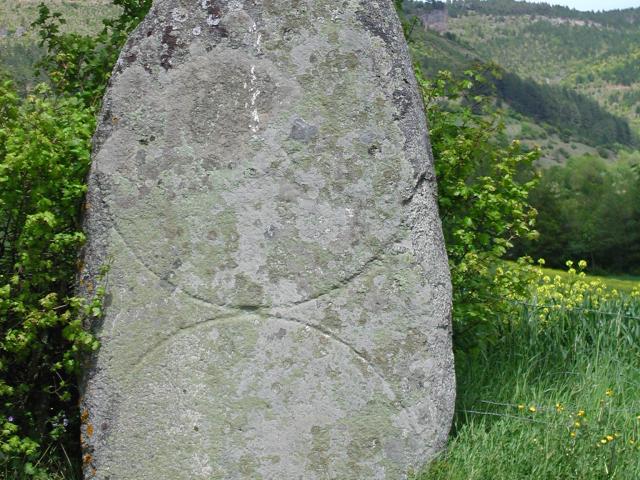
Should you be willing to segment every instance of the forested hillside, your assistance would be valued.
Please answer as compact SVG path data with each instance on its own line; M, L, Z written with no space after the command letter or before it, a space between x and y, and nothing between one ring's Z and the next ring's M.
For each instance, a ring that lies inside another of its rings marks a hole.
M637 72L640 64L640 9L595 13L509 0L472 1L408 2L410 46L417 62L431 78L440 70L448 70L461 77L470 68L482 69L486 80L478 92L494 96L496 108L501 108L507 127L503 141L518 137L527 148L540 147L542 155L537 163L542 179L530 198L539 212L540 240L519 246L518 253L544 257L558 267L569 257L590 258L593 266L604 271L639 272L637 227L640 223L640 194L637 188L638 180L640 109L640 77Z
M493 60L509 71L544 84L556 84L571 88L592 98L610 112L627 118L637 132L640 127L640 61L640 8L596 13L580 12L563 7L553 7L543 4L529 4L512 0L488 1L454 1L447 4L449 15L448 32L462 43L472 45L482 58Z
M512 15L501 17L481 14L471 8L476 4L450 6L452 17L448 18L445 31L439 33L422 29L423 18L433 12L447 7L442 3L428 4L413 1L410 8L417 21L411 33L415 39L414 52L424 69L433 75L442 68L459 73L475 64L495 64L499 74L493 79L497 97L506 102L512 110L539 123L554 127L549 133L558 133L563 140L571 136L576 141L595 147L613 147L617 144L631 146L637 141L637 134L632 131L637 119L634 86L630 85L626 91L613 96L611 101L602 101L595 91L595 83L587 85L585 77L571 76L568 71L584 71L584 61L590 55L583 50L603 50L596 47L600 42L611 46L603 56L609 60L609 78L616 73L632 79L632 74L611 61L612 51L626 51L640 46L640 35L636 30L607 32L593 42L588 41L593 35L589 27L579 28L573 23L588 25L586 20L568 20L564 18L541 20L537 17ZM477 8L494 11L493 2L481 2ZM627 60L630 68L637 68L637 64ZM524 7L516 2L519 11ZM556 35L548 34L547 27ZM578 86L578 77L584 82Z

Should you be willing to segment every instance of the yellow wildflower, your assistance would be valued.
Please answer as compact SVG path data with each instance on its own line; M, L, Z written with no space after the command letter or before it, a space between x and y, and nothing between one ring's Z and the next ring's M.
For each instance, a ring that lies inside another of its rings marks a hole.
M586 416L585 415L585 411L583 410L579 410L577 414L577 416L582 417Z
M536 406L532 405L533 406L530 406L528 410L532 413L535 413L537 410Z
M586 260L580 260L578 263L579 268L581 269L585 269L587 267L587 263Z
M612 397L614 394L613 390L610 388L608 388L605 393L607 397Z
M614 440L614 436L610 435L607 435L606 438L608 441L612 441Z

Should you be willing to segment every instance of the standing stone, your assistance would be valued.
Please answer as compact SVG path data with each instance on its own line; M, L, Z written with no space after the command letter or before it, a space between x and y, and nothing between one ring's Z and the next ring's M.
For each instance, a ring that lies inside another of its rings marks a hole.
M436 202L436 188L423 109L399 23L390 0L156 0L149 15L131 36L114 71L95 138L86 223L89 238L82 288L91 293L101 267L108 265L104 319L94 327L102 343L88 375L82 402L85 477L106 480L283 479L401 479L430 460L445 443L454 404L454 377L450 336L450 282Z

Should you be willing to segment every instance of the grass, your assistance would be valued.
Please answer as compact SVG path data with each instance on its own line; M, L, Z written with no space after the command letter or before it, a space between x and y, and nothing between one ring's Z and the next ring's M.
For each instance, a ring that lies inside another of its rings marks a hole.
M0 479L5 480L82 480L80 463L79 458L79 452L76 456L71 452L67 453L62 445L58 445L49 450L44 451L41 457L35 463L17 462L14 466L6 465L0 469Z
M630 293L612 293L602 289L602 283L575 273L563 275L561 280L545 281L543 273L530 305L521 305L512 317L496 319L501 322L500 336L473 358L457 355L458 393L457 412L452 436L448 448L418 479L422 480L555 479L564 478L595 479L640 479L640 368L640 289Z

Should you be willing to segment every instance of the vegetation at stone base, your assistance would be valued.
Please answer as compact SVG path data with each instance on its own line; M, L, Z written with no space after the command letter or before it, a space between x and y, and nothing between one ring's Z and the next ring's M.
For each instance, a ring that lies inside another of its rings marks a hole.
M90 160L90 141L95 125L95 116L113 65L127 34L143 17L150 4L149 0L115 0L123 14L115 20L108 20L98 37L61 32L62 18L41 5L37 22L45 52L39 67L50 85L39 84L22 99L11 81L3 78L0 88L0 374L0 472L7 478L68 478L78 471L80 458L77 377L81 369L82 353L98 348L97 340L83 328L90 317L99 317L102 291L96 288L94 301L88 302L74 296L74 281L78 251L85 239L81 229L80 211L86 187L84 183Z
M531 192L531 204L539 210L537 225L540 236L536 242L522 241L515 251L546 259L551 266L560 267L567 258L586 258L594 270L638 275L640 271L640 175L637 169L640 164L640 154L621 154L617 162L611 163L590 155L571 158L566 165L552 167L545 172L539 183Z
M552 278L539 268L530 301L519 303L519 315L498 315L495 320L500 326L500 340L487 347L471 361L465 357L457 357L458 397L453 435L447 449L417 480L551 479L560 478L605 479L640 479L640 370L636 367L640 353L640 285L630 293L622 294L608 288L601 282L577 272L571 264L570 273Z

